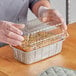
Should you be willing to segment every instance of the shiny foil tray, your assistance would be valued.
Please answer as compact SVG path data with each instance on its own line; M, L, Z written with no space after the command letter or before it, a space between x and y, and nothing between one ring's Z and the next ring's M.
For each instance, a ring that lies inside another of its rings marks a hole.
M25 40L23 41L21 46L15 46L17 47L12 46L14 53L15 58L20 61L26 64L30 64L41 60L57 54L61 52L62 46L63 41L67 38L68 34L67 32L62 30L61 27L61 23L55 25L51 25L51 22L44 23L37 19L33 20L32 20L24 24L26 25L24 29L22 30L24 34L23 35Z

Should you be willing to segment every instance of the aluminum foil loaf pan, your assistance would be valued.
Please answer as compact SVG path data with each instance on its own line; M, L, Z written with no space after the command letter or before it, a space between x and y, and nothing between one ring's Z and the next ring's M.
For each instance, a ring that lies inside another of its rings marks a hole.
M62 46L62 44L65 39L68 35L66 31L62 31L61 27L61 23L55 25L51 25L51 22L44 23L37 19L29 21L28 22L24 24L26 25L25 28L22 30L24 34L23 37L24 37L24 41L22 41L22 45L20 46L10 46L13 48L14 54L15 59L19 60L19 61L24 63L26 64L30 64L44 59L52 56L57 54L61 52Z

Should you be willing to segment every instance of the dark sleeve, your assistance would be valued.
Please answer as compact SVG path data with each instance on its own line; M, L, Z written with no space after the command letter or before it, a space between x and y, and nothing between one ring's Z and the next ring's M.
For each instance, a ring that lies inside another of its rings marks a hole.
M37 2L41 0L29 0L29 8L32 9L33 5ZM49 1L50 0L48 0L48 1Z
M30 1L29 4L29 8L32 9L33 5L37 2L41 0L28 0Z

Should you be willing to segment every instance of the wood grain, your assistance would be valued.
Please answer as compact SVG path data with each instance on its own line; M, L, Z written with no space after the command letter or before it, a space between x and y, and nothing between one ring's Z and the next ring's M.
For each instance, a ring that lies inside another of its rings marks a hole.
M70 36L65 40L63 44L63 48L61 53L55 56L44 60L33 64L29 65L24 64L14 59L13 54L13 50L8 46L7 46L0 48L0 76L36 76L43 71L48 68L52 66L60 66L73 69L76 70L76 23L72 23L74 24L70 24L68 28L68 31Z

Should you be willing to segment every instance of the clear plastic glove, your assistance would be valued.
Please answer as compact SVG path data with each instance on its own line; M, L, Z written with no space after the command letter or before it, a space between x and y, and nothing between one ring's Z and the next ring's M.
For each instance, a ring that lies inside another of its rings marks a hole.
M63 30L67 30L67 26L64 20L64 19L58 11L54 9L49 9L45 7L41 6L39 9L38 13L38 17L39 17L41 21L46 22L50 22L50 25L54 25L60 23L62 23L61 27Z
M22 36L23 33L20 29L24 28L24 24L15 24L11 22L5 21L0 21L0 42L3 42L14 46L19 45L21 45L21 41L25 40L24 39Z

